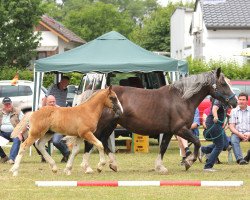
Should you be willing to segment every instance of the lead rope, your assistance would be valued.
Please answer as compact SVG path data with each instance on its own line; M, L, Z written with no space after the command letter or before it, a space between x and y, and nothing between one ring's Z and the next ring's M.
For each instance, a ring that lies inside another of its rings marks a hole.
M204 131L204 138L209 141L211 141L220 137L223 133L224 127L223 129L219 135L215 137L211 138L207 138L207 134L210 132L213 127L214 127L215 123L209 128L209 129ZM218 119L218 122L222 124L223 124L226 118L226 113L224 109L224 119L222 121Z

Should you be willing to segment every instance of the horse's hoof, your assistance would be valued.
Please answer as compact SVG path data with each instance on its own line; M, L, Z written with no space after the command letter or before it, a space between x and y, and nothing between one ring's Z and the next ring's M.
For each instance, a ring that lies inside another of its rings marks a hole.
M166 168L163 166L157 166L155 169L156 172L163 175L166 175L168 172L167 168Z
M97 172L100 173L102 172L102 169L101 168L97 168Z
M17 177L18 175L18 171L14 171L13 173L13 177Z
M112 164L109 164L110 169L111 169L116 172L118 171L117 168L117 166Z
M89 167L85 170L85 174L93 174L95 172Z
M191 161L185 160L184 162L186 171L192 166L192 165Z
M66 169L65 167L64 172L66 175L71 175L71 169L70 171L67 167Z

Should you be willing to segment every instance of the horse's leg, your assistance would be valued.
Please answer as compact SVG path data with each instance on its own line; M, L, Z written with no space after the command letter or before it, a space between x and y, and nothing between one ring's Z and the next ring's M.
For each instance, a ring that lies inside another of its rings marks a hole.
M77 154L79 153L80 149L80 144L83 142L82 139L81 139L77 137L76 139L75 137L75 142L74 140L72 151L68 160L65 168L64 171L68 176L69 174L70 176L71 172L73 166L73 162Z
M184 163L185 161L185 167L187 171L197 159L200 146L201 146L199 139L192 133L192 131L186 128L182 128L176 135L177 135L185 139L189 142L192 142L194 145L194 153L190 154L185 160Z
M21 160L26 150L35 142L36 138L34 138L30 136L20 145L20 148L14 164L10 170L13 174L13 176L17 176L18 174L19 169Z
M104 148L101 142L102 141L100 141L94 136L92 132L88 131L90 132L85 133L84 138L85 139L89 142L96 146L99 152L100 160L98 164L97 171L100 172L101 172L104 165L106 164L104 152Z
M82 163L81 164L82 169L83 167L84 172L88 174L93 173L93 169L90 167L89 160L90 156L90 152L93 147L93 144L88 143L90 142L84 141L85 145L85 147L83 157Z
M42 155L49 164L52 170L52 172L56 173L57 171L57 167L55 161L53 159L48 153L45 148L45 144L53 137L53 134L45 134L44 137L40 138L35 144L38 150L40 151Z
M161 174L167 174L168 171L167 168L164 167L163 162L163 158L166 151L171 138L172 138L173 134L168 133L164 133L163 136L162 141L160 147L160 153L157 158L155 162L155 171Z

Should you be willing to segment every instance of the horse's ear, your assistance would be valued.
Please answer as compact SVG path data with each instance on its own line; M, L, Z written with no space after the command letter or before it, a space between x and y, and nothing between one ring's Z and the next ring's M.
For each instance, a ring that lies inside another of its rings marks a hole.
M109 90L109 94L111 94L112 89L112 85L110 85L108 89Z
M216 69L216 77L219 78L221 73L221 68L220 67Z

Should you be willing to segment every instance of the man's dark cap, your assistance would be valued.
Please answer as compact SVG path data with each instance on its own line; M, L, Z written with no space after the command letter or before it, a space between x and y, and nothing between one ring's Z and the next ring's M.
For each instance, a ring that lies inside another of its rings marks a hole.
M4 99L2 101L3 104L10 103L12 103L11 99L8 97L4 97Z

